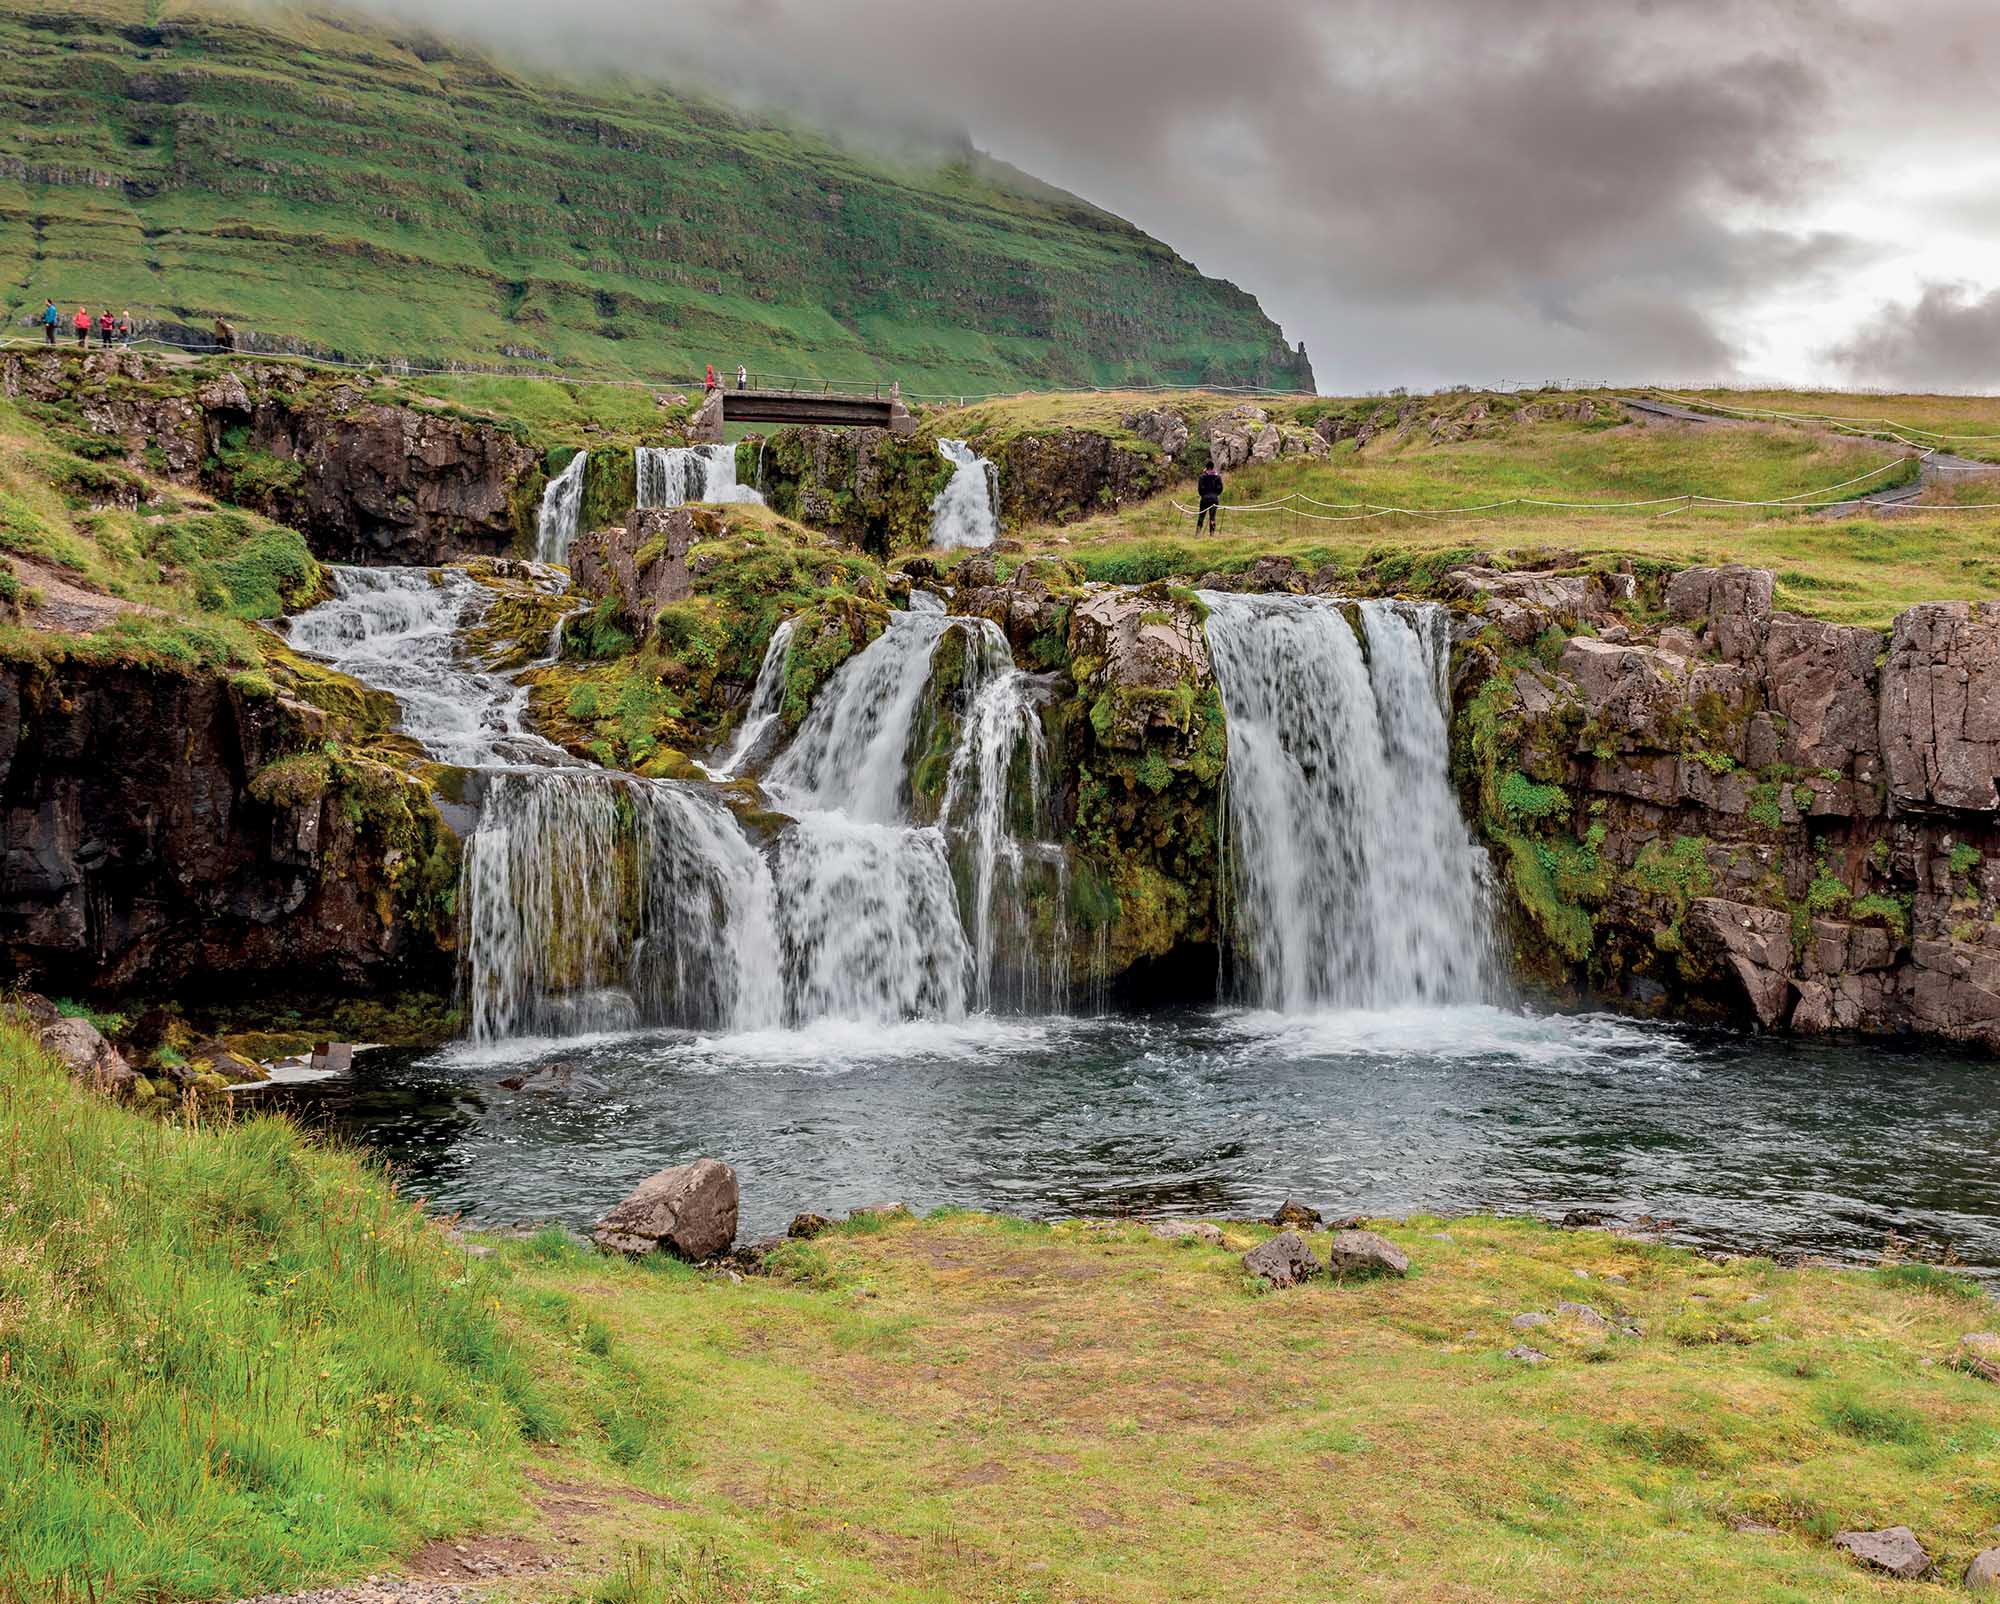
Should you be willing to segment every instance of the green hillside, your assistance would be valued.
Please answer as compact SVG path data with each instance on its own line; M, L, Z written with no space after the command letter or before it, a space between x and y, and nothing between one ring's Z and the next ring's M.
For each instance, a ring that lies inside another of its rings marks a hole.
M631 83L563 83L528 75L456 45L320 7L246 10L209 0L79 0L62 6L0 3L0 298L15 334L47 297L134 310L143 322L206 329L218 314L255 336L329 354L559 362L574 370L650 375L699 373L702 363L822 377L898 377L909 390L951 392L1099 382L1249 382L1309 388L1311 371L1246 292L1202 275L1165 245L1086 203L973 153L930 171L902 170L714 104Z

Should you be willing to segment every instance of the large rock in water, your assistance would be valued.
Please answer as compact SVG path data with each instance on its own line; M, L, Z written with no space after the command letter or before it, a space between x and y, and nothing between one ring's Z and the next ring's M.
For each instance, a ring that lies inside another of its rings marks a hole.
M1089 592L1071 611L1070 658L1098 664L1105 691L1091 718L1099 743L1110 749L1142 749L1150 733L1184 731L1189 705L1213 683L1213 669L1202 621L1190 608L1154 587L1136 591L1123 587L1107 587Z
M720 519L686 508L634 510L626 525L579 535L572 543L569 553L573 590L594 597L617 596L624 619L641 640L650 634L661 608L693 593L686 556L699 539L720 533Z
M735 1242L738 1218L738 1185L734 1169L710 1157L660 1172L645 1181L601 1219L593 1235L597 1245L609 1251L641 1255L661 1249L696 1263L719 1256Z

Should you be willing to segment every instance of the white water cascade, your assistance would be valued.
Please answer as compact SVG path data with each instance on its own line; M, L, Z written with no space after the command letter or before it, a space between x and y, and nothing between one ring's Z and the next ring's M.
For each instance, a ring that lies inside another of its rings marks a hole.
M1239 987L1248 1002L1286 1012L1470 1002L1485 999L1493 981L1484 855L1470 836L1449 783L1446 674L1450 617L1443 607L1376 601L1355 603L1359 634L1340 604L1320 598L1203 593L1209 612L1207 634L1228 718L1227 821Z
M726 443L692 447L640 447L635 449L637 504L640 509L676 507L696 502L764 505L763 497L757 490L738 484L735 447Z
M776 627L766 650L745 716L735 741L719 766L701 765L712 779L729 780L756 753L782 713L795 620L787 618Z
M895 616L885 632L833 676L792 744L769 769L764 782L775 804L797 820L777 853L779 926L795 1016L885 1020L921 1016L952 1018L997 1001L1001 927L1027 932L1025 852L1010 830L1016 752L1029 751L1025 812L1039 817L1043 805L1037 684L1015 668L1005 637L990 621L949 618L940 611L918 611ZM917 823L910 774L926 741L943 746L946 716L956 717L936 823ZM1012 998L1025 1006L1052 1004L1067 973L1021 946L1009 952ZM1048 946L1067 949L1059 896ZM957 665L940 663L947 640L961 648ZM936 682L947 667L957 683L942 697ZM1034 857L1062 860L1059 849L1036 847ZM962 899L955 870L962 869L970 885Z
M567 562L569 548L577 533L589 453L579 451L556 478L545 486L538 519L536 557L544 563L563 564Z
M943 549L991 547L997 535L992 463L974 452L964 440L939 439L939 452L956 466L953 476L932 501L930 545Z

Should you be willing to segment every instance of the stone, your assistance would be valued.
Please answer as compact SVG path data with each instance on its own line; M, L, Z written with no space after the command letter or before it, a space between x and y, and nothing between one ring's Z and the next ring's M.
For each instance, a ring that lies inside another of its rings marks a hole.
M1971 1562L1963 1576L1963 1584L1967 1590L1979 1596L2000 1597L2000 1547L1980 1552Z
M1325 1271L1297 1232L1285 1231L1242 1256L1245 1269L1261 1277L1274 1287L1289 1287L1320 1275Z
M1576 1301L1566 1300L1558 1303L1557 1310L1558 1314L1592 1332L1607 1332L1612 1329L1612 1323L1590 1305Z
M812 1212L802 1212L794 1217L787 1229L786 1237L796 1240L809 1240L825 1233L833 1228L834 1222L828 1217Z
M328 1074L346 1074L352 1070L354 1047L350 1043L324 1042L314 1045L310 1067L314 1072Z
M600 1248L637 1256L663 1249L688 1261L699 1262L723 1254L735 1240L738 1217L738 1184L734 1170L711 1157L661 1171L645 1181L601 1219L593 1235Z
M1875 1531L1849 1531L1838 1534L1834 1543L1866 1565L1901 1579L1914 1580L1922 1576L1930 1569L1931 1561L1912 1530L1904 1525Z
M42 1046L68 1067L77 1080L94 1090L109 1092L129 1091L138 1078L118 1051L88 1019L57 1017L41 1027L39 1037Z
M1337 1276L1385 1273L1400 1277L1407 1275L1410 1263L1406 1254L1381 1235L1367 1230L1345 1229L1334 1233L1330 1246L1330 1270Z
M1528 1345L1518 1345L1505 1351L1505 1357L1530 1366L1540 1365L1549 1362L1549 1355Z
M1516 1315L1510 1322L1511 1327L1519 1332L1548 1326L1552 1323L1547 1315L1531 1311Z
M1203 1221L1170 1220L1150 1222L1148 1228L1155 1237L1171 1241L1194 1240L1217 1246L1222 1245L1223 1237L1220 1229L1211 1223Z
M1780 615L1770 625L1763 655L1766 694L1771 710L1786 721L1780 749L1751 765L1761 768L1781 759L1801 769L1847 770L1858 755L1877 751L1880 740L1874 666L1882 644L1879 632Z
M1901 808L1952 809L1990 814L2000 809L1996 778L2000 773L2000 603L1937 602L1911 607L1893 621L1888 658L1881 669L1880 740L1892 800Z
M528 1073L503 1079L498 1083L502 1088L527 1093L603 1096L612 1090L609 1083L598 1077L588 1074L563 1061L540 1066Z
M1676 619L1698 626L1705 644L1727 661L1742 662L1761 653L1771 624L1775 576L1769 571L1734 565L1725 567L1689 569L1672 576L1666 588L1667 609Z
M1954 1361L1958 1368L1990 1382L2000 1383L2000 1335L1983 1332L1965 1334L1961 1339Z
M1167 459L1177 459L1185 450L1191 435L1188 426L1178 414L1164 409L1150 409L1127 415L1123 421L1125 427L1140 438L1157 446Z
M1070 632L1070 657L1095 659L1104 663L1104 717L1092 716L1099 743L1114 749L1139 750L1152 732L1180 734L1181 692L1191 692L1197 700L1213 683L1213 671L1202 623L1191 609L1158 590L1107 586L1093 589L1073 608Z
M706 508L634 509L626 525L581 534L571 543L569 557L574 592L589 597L617 596L621 615L640 639L649 636L662 607L691 596L693 583L688 562L689 553L702 539L720 533L723 520Z
M1318 1210L1288 1199L1278 1207L1265 1223L1278 1228L1311 1228L1321 1224L1322 1216Z
M1788 975L1792 960L1790 916L1784 911L1712 898L1694 899L1683 923L1683 941L1690 956L1731 973L1747 1006L1760 1024L1769 1027L1782 1022L1793 990Z

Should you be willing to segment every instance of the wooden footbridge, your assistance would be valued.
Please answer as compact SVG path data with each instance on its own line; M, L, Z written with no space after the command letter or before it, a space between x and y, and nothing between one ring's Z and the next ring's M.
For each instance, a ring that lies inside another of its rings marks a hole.
M892 384L886 392L858 393L831 388L786 390L717 388L708 392L689 429L693 444L723 443L727 424L760 423L790 426L877 428L900 434L914 433L916 423L902 401L899 384Z

